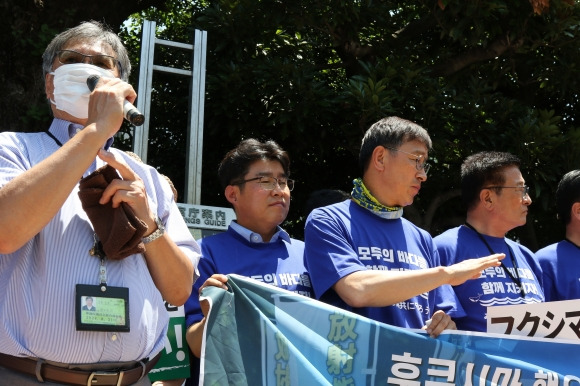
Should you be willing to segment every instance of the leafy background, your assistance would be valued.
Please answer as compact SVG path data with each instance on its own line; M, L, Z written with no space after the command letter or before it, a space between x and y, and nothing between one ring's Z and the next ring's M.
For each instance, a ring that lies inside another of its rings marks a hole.
M427 128L434 142L433 168L413 206L405 208L405 216L434 235L463 222L464 212L459 199L459 168L463 159L474 152L490 150L509 151L522 158L522 171L534 199L525 225L508 234L534 250L563 238L563 228L555 218L554 195L558 180L568 171L579 167L580 131L577 123L578 99L580 3L573 0L513 0L509 1L417 0L410 1L344 0L229 0L195 1L168 0L88 2L53 0L18 2L0 1L0 18L8 31L0 36L2 56L0 63L0 131L44 131L51 121L41 78L41 53L55 33L88 19L104 21L122 36L131 52L134 69L130 83L138 85L141 27L143 19L157 22L157 38L192 43L194 28L208 31L202 194L202 205L227 206L216 177L217 166L223 155L243 138L275 139L292 155L292 175L297 181L289 217L284 226L295 237L302 238L305 215L303 206L311 191L328 188L350 191L352 179L360 175L357 160L359 143L365 130L379 118L394 114L414 121ZM184 190L188 80L175 74L154 74L148 161L173 180L182 198ZM190 53L156 48L155 63L180 68L191 68ZM124 127L116 142L119 147L130 150L133 128Z

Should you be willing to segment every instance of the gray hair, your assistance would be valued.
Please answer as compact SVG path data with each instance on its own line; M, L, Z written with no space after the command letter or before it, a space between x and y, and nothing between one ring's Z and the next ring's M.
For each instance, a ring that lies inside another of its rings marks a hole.
M83 22L77 26L69 29L55 36L48 46L43 54L43 79L47 73L51 72L53 63L58 51L62 49L66 44L72 41L81 42L87 42L91 41L98 42L102 42L110 46L115 53L119 64L120 78L127 83L131 70L131 66L128 53L121 40L108 26L96 21Z
M369 164L374 149L378 146L392 147L397 148L405 142L415 140L422 142L428 150L432 150L432 141L427 131L419 125L411 121L394 116L381 119L373 124L366 132L363 138L359 154L359 166L363 175Z

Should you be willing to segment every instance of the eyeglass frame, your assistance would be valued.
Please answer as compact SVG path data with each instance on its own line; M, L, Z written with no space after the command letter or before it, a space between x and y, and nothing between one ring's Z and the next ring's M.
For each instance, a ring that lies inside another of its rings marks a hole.
M56 51L56 57L59 63L63 65L73 64L80 63L84 63L88 57L91 65L94 65L93 61L93 57L105 57L112 58L115 64L115 67L111 68L99 67L111 71L117 68L121 73L121 65L119 60L115 57L111 55L103 54L88 55L74 50L66 49ZM81 62L71 63L63 63L60 56L64 52L72 52L76 54L80 55L84 58Z
M519 189L517 188L523 189L522 194L522 200L526 198L527 195L529 198L530 187L527 185L523 185L521 186L489 186L481 188L483 189L497 189L510 188Z
M272 179L275 181L275 185L272 186L272 188L267 188L262 186L263 189L268 190L273 190L277 187L283 190L287 187L291 192L294 188L295 180L293 179L283 177L282 179L271 176L259 176L256 177L232 183L232 185L241 185L245 183L263 179ZM285 178L286 182L284 187L281 187L280 180ZM263 185L262 181L260 181L260 184ZM270 183L274 183L271 180Z
M432 165L425 160L421 165L419 162L425 156L421 155L418 155L411 153L395 148L394 148L387 146L382 146L385 148L394 151L401 152L408 155L415 157L416 167L417 171L425 170L424 171L426 175L430 169Z

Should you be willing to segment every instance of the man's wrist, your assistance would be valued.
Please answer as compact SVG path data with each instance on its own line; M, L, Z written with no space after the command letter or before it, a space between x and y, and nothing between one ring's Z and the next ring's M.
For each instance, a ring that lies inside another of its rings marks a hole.
M161 237L165 232L165 228L159 217L156 217L155 220L156 226L157 224L157 229L149 235L143 238L142 241L145 245Z

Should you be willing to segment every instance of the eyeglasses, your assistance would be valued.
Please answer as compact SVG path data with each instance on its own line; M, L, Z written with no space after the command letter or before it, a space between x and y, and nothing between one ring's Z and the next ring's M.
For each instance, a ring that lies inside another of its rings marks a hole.
M108 70L114 70L119 63L115 57L108 55L101 54L95 55L87 55L71 50L61 50L57 52L57 56L60 63L65 65L68 64L84 63L87 57L89 58L89 62L94 65L101 68Z
M235 185L239 185L243 184L247 182L256 181L259 183L261 188L265 190L274 190L278 185L282 191L287 187L291 192L294 187L295 180L291 179L283 178L278 178L266 176L259 176L261 177L250 178L252 179L243 180L232 184Z
M417 171L424 170L425 174L427 174L431 167L431 164L427 163L424 159L423 155L418 155L403 151L399 149L383 146L385 148L394 151L400 152L409 155L413 157L416 163L416 167Z
M524 186L489 186L481 188L483 189L497 189L508 188L521 189L522 197L522 199L524 199L529 195L530 187L526 185L522 185Z

